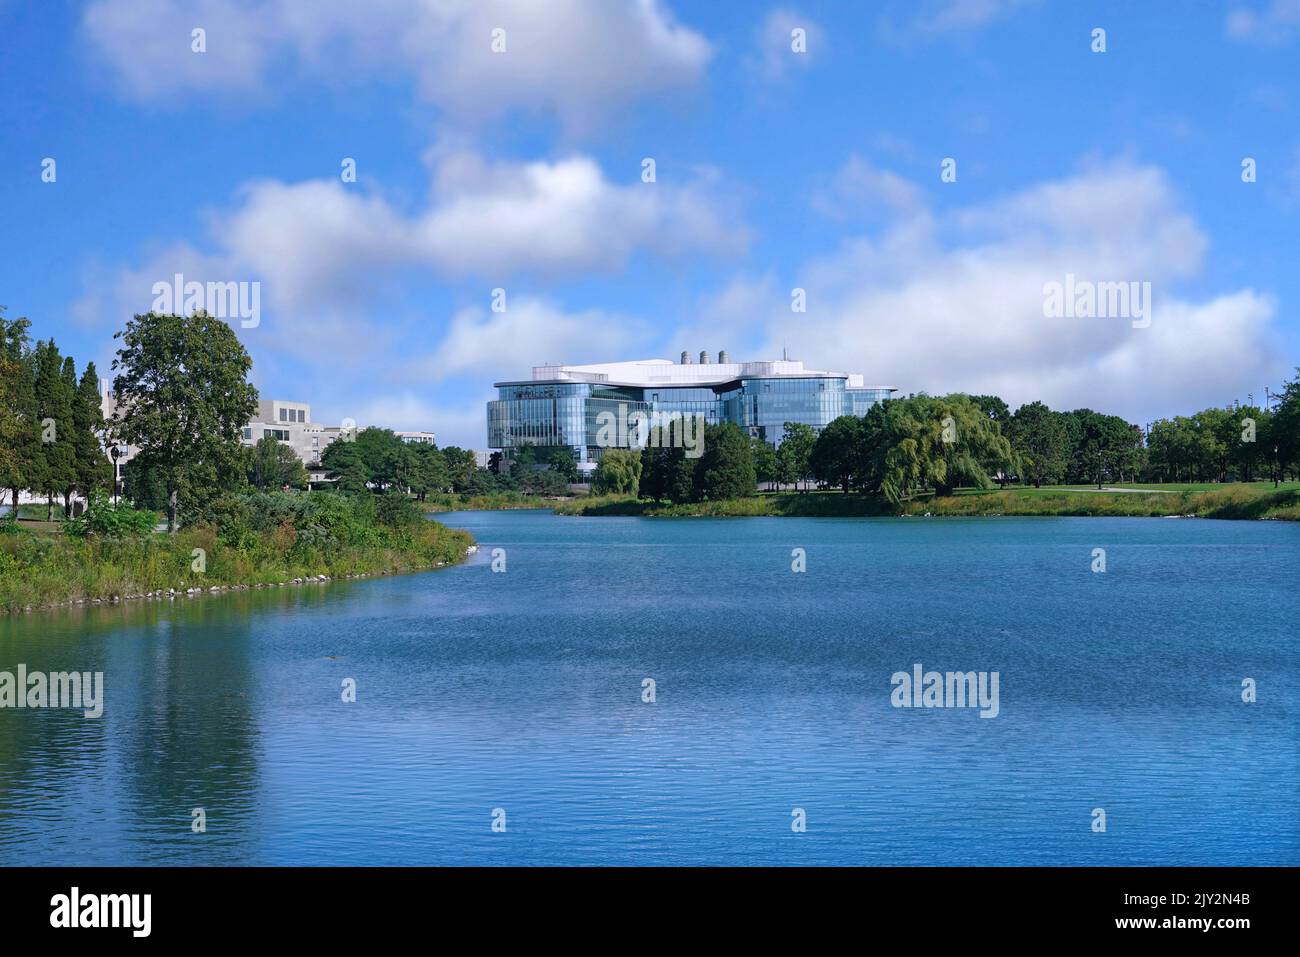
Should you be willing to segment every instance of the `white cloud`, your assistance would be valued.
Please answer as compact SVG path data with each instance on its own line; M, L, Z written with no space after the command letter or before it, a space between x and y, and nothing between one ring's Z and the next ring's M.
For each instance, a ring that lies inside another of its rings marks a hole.
M315 338L334 316L347 316L346 336L356 334L355 310L374 299L377 291L404 276L485 279L485 290L523 274L552 278L618 272L638 252L673 260L702 255L730 256L744 251L750 237L713 176L707 174L678 184L668 182L615 184L585 155L550 162L488 163L476 154L456 151L439 157L432 194L425 208L406 212L382 196L333 180L313 180L292 184L267 180L243 186L233 210L209 212L211 250L200 253L186 243L159 250L144 265L98 281L76 309L79 316L90 319L106 305L144 312L152 283L179 271L196 280L262 281L262 303L271 323L308 323Z
M451 406L429 401L427 397L406 390L393 393L382 393L361 400L354 409L345 409L342 416L350 417L362 427L373 426L397 430L435 431L440 448L450 445L480 449L484 447L486 424L486 402L496 396L491 390L484 391L467 402Z
M637 320L597 309L569 313L544 300L528 296L507 297L504 313L477 307L466 308L455 315L444 338L434 353L418 363L427 377L434 381L469 373L485 373L500 378L527 378L532 366L548 363L580 364L629 355L645 345L649 337L647 329Z
M892 171L878 167L863 157L854 155L833 175L828 187L816 192L812 198L812 205L820 213L834 219L842 219L864 215L875 216L898 214L916 214L923 206L922 191L915 183Z
M790 9L780 8L771 11L760 23L755 31L756 52L749 59L749 67L770 80L780 80L793 68L805 68L822 55L826 47L826 35L819 24L804 14ZM802 53L794 50L794 33L796 29L802 30Z
M900 40L919 35L952 34L980 29L997 20L1006 17L1031 4L1036 0L910 0L902 8L907 12L899 18L889 14L882 19L880 26L885 36Z
M680 24L660 0L369 0L259 0L95 0L84 14L83 32L129 96L148 101L196 91L241 97L264 92L283 77L304 76L315 82L352 84L360 71L413 82L422 97L461 121L477 122L513 108L553 111L570 127L589 127L613 108L646 95L689 88L700 79L711 56L711 45L701 34ZM207 53L191 52L191 29L206 29ZM505 29L506 52L492 52L493 29Z
M813 365L864 373L869 379L907 391L998 393L1014 406L1037 398L1066 409L1085 405L1138 419L1225 402L1285 373L1274 345L1273 300L1253 290L1228 291L1198 299L1179 291L1199 275L1208 240L1178 201L1160 169L1120 163L1096 168L943 216L921 211L875 237L850 240L835 254L808 263L792 283L808 289L808 313L792 314L784 294L755 309L754 322L765 330L764 354L779 354L783 344ZM1127 319L1048 319L1043 314L1043 284L1064 279L1067 273L1089 280L1151 282L1155 316L1149 328L1134 328Z
M1279 45L1290 41L1300 34L1300 0L1270 0L1257 7L1240 7L1229 12L1225 22L1225 31L1229 37L1238 40L1254 42L1264 45Z

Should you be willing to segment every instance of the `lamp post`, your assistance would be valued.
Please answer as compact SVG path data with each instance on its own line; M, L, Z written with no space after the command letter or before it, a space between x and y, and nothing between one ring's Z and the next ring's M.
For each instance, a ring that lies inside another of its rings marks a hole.
M110 450L110 455L113 462L113 504L116 509L118 494L118 461L120 454L120 447L114 444Z

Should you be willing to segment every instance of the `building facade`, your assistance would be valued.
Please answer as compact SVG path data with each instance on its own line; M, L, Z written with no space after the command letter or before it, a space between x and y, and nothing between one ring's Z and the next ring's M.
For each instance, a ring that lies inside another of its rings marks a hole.
M243 427L240 439L242 446L251 447L264 438L273 438L293 450L308 469L311 484L328 484L324 469L319 468L320 456L332 442L355 435L357 426L349 424L333 426L320 424L312 420L310 403L281 400L260 400L254 417ZM140 450L134 446L116 445L118 454L115 460L115 476L119 489L125 476L126 465ZM117 399L109 389L108 379L100 382L101 410L106 421L111 420L118 407ZM425 431L399 431L395 433L403 442L436 445L436 433ZM114 446L108 446L110 454Z
M697 364L683 351L680 363L659 359L587 365L547 365L534 367L530 380L497 382L498 398L487 404L488 445L510 458L512 450L526 444L570 447L583 470L593 468L603 451L597 437L602 423L631 413L701 415L707 425L733 421L749 434L779 446L785 423L803 423L819 431L840 415L862 415L874 404L893 395L896 388L864 385L862 375L805 369L802 361L787 359L732 363L724 350L714 363L707 352L701 352Z

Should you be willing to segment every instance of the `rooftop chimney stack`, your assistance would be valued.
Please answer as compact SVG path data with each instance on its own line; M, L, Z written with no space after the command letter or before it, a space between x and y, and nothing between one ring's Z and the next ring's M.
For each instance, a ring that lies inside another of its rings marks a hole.
M683 350L680 355L680 364L685 365L690 363L690 356L688 351Z
M722 364L728 364L730 360L729 359L729 353L725 350L720 350L718 356L718 362Z
M709 354L707 350L702 350L699 355L699 360L700 364L710 364L710 359Z

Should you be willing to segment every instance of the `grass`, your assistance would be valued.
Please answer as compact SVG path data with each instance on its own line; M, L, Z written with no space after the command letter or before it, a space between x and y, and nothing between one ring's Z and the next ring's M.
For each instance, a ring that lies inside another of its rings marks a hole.
M462 561L473 540L468 533L425 521L403 528L375 527L365 541L343 544L314 537L286 523L271 530L245 534L237 545L227 544L211 526L131 539L74 538L60 533L33 531L20 525L0 535L0 611L10 612L78 602L143 596L148 593L176 589L269 585L322 575L333 578L408 572ZM206 566L201 573L194 570L196 549L202 549Z
M940 498L927 495L909 501L896 508L876 497L822 491L806 493L764 493L750 497L715 502L662 504L620 496L591 497L556 505L556 514L589 516L620 515L663 517L713 516L763 516L840 517L901 515L962 516L1103 516L1152 517L1193 515L1204 518L1300 520L1300 483L1288 483L1276 491L1269 482L1181 488L1157 486L1147 492L1109 493L1077 487L960 490L953 496Z
M538 495L526 495L520 492L510 491L477 495L463 494L442 494L430 495L421 505L426 514L433 514L461 510L493 510L525 508L548 508L554 506L557 500Z

